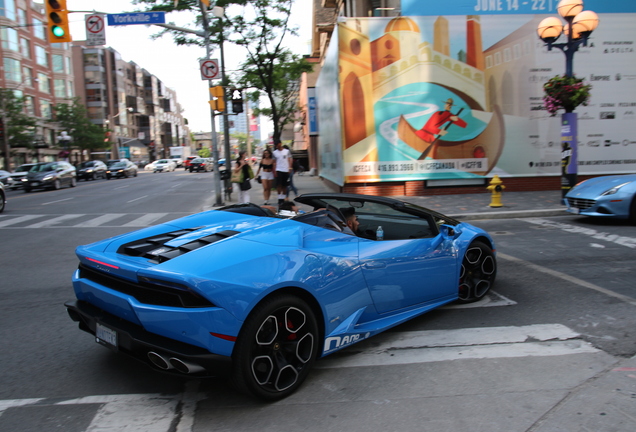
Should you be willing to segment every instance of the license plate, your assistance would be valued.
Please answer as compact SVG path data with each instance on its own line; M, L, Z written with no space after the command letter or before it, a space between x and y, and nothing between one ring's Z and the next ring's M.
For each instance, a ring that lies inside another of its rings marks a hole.
M580 209L578 208L571 207L567 209L568 212L574 214L580 214Z
M96 325L96 342L113 346L117 348L117 332L98 323Z
M31 182L31 185L34 186L38 186L39 184L39 182Z

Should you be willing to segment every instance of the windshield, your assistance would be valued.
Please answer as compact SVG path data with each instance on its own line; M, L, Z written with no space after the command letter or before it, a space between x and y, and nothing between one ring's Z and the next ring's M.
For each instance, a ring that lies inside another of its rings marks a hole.
M94 167L94 162L92 161L88 161L86 162L82 162L84 163L80 164L80 168Z
M113 169L127 168L126 167L126 163L124 162L117 162L111 165L112 170Z
M199 163L204 162L204 159L200 158L199 158L192 160L191 164L192 163Z
M164 159L165 160L160 160L156 162L158 163L164 164L169 163L169 161Z
M34 166L30 164L25 164L27 165L22 165L16 168L15 171L16 172L21 172L28 171Z
M54 163L46 163L44 164L38 164L32 167L30 171L31 172L41 172L54 171L58 165Z

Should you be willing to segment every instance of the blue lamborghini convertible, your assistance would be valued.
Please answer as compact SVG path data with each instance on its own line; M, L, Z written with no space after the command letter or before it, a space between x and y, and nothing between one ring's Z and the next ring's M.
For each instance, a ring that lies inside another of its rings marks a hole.
M81 329L93 335L98 343L141 360L155 368L170 372L199 375L216 375L221 360L231 369L233 381L241 390L266 400L278 400L297 390L316 360L452 301L471 302L483 298L493 285L497 270L494 241L484 230L418 206L385 197L333 193L301 195L295 200L315 210L285 218L252 204L233 205L200 213L77 248L79 267L72 278L76 299L65 304L70 316ZM357 217L355 233L346 222ZM375 237L380 225L384 234L382 240Z

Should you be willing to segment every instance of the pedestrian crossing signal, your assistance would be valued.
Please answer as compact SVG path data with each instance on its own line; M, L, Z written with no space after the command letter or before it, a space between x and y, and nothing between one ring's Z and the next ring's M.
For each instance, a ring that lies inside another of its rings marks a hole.
M234 89L232 92L232 109L233 113L238 114L243 112L243 106L242 91L239 89Z
M71 42L72 38L70 34L69 28L67 4L66 0L46 0L45 4L46 8L47 22L49 38L51 43Z

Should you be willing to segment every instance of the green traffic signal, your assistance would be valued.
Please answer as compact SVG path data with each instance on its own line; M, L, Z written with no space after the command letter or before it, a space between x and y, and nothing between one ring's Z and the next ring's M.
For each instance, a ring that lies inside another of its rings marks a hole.
M52 28L52 32L54 36L58 37L62 37L66 34L65 33L64 29L58 26L53 26Z

